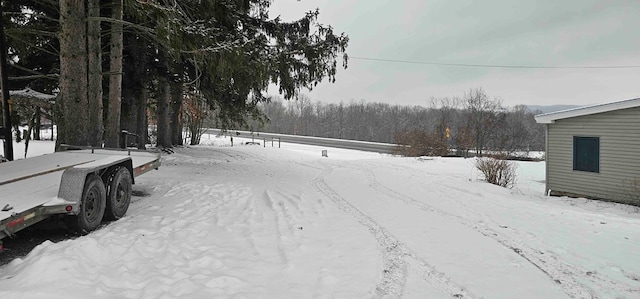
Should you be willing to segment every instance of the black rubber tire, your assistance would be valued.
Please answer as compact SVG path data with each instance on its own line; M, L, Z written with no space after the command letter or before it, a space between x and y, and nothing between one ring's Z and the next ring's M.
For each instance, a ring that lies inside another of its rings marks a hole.
M71 229L80 234L84 235L98 228L100 225L104 215L106 206L106 189L104 184L100 177L94 174L90 174L86 178L79 208L78 214L73 216L69 216L68 222Z
M126 213L130 204L132 193L132 178L129 170L125 167L118 167L111 177L109 184L109 191L107 197L107 201L104 219L111 221L122 218Z

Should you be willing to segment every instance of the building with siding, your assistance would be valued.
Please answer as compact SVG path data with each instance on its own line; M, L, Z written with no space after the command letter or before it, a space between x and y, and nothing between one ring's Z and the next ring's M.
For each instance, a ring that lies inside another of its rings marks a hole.
M536 122L546 125L546 190L549 195L583 197L632 204L640 206L640 98L629 100L573 109L539 115L535 116Z

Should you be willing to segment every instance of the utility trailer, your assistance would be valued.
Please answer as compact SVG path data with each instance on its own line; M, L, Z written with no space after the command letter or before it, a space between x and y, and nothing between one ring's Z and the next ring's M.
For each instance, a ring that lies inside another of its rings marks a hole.
M91 149L58 152L22 160L0 163L0 252L2 248L2 239L13 236L16 232L55 215L63 215L68 226L73 230L81 234L85 234L99 227L103 219L108 220L116 220L125 215L130 203L132 188L136 177L160 166L160 155L143 151Z

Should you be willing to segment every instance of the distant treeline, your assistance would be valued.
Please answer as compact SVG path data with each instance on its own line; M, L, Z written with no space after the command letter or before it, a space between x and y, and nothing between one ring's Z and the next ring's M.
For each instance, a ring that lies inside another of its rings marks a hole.
M489 99L482 89L472 89L460 98L448 98L432 99L431 107L390 105L385 103L370 103L352 101L348 103L330 104L311 102L309 98L303 95L296 100L284 101L277 99L261 104L260 108L264 114L266 120L261 123L257 121L250 122L250 129L264 132L334 138L410 145L415 152L409 155L436 154L443 155L449 153L451 149L466 151L471 150L481 154L483 150L500 151L511 153L518 151L535 151L544 150L544 127L536 123L534 119L535 112L530 111L524 106L518 106L508 109L503 108L500 101Z

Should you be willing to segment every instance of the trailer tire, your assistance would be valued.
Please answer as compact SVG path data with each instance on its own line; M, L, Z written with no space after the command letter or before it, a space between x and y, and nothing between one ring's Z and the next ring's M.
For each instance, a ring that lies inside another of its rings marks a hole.
M98 228L100 225L104 215L106 206L106 189L104 184L100 177L94 174L90 174L86 178L79 208L78 214L73 216L69 216L68 219L72 230L82 235L86 234Z
M114 172L109 182L109 191L107 197L107 202L104 216L105 220L113 221L122 218L126 213L130 204L132 193L132 179L130 171L125 167L118 167Z

